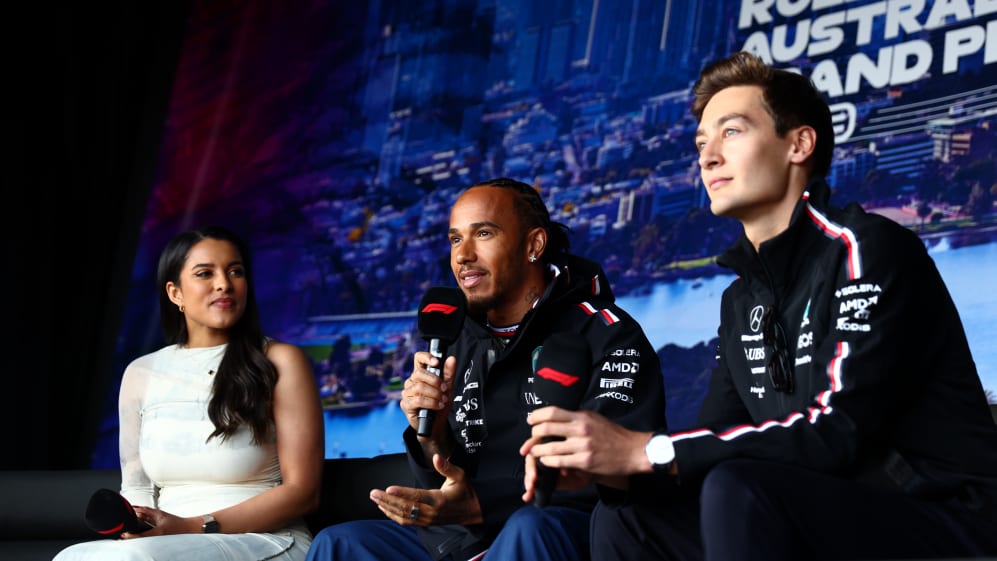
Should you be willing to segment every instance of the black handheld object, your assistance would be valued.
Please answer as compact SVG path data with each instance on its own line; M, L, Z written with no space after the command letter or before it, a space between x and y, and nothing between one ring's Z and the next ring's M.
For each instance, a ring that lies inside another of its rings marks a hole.
M533 388L538 407L554 405L564 409L573 410L577 409L588 386L591 365L590 348L581 336L564 333L555 333L545 340L536 357ZM541 508L548 504L557 481L558 470L538 464L538 479L534 497L534 505ZM553 438L544 440L550 442Z
M432 287L424 295L418 309L418 329L423 339L430 343L429 353L441 361L441 366L446 357L447 346L456 341L462 328L466 312L466 299L462 291L456 288L444 287ZM435 411L428 409L420 409L418 413L418 422L417 435L422 436L429 436L435 415ZM442 375L442 369L430 367L429 371L438 376Z
M153 527L148 522L138 519L130 502L118 493L109 489L103 488L97 490L90 498L85 514L85 520L88 527L101 535L112 537L118 537L122 532L141 533Z

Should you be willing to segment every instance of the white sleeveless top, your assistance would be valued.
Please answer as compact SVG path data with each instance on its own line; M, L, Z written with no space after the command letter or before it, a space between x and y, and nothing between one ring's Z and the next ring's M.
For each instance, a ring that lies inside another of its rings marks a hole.
M263 445L252 444L249 428L243 428L223 441L218 437L206 440L214 429L207 412L214 377L227 345L204 348L185 348L173 345L143 356L133 361L125 371L119 396L119 411L122 429L120 448L123 464L122 494L134 504L153 506L180 516L194 516L232 506L281 483L280 470L273 433ZM126 434L126 416L139 415L139 435Z
M182 517L202 515L239 503L282 483L273 432L263 445L252 444L250 430L240 430L225 440L207 437L214 429L207 412L214 377L227 345L189 349L174 345L137 358L125 369L119 394L120 448L122 475L122 493L132 504L155 507ZM302 519L285 528L266 533L219 534L181 534L122 540L96 540L73 545L61 551L53 561L219 561L277 560L286 561L304 561L312 537Z

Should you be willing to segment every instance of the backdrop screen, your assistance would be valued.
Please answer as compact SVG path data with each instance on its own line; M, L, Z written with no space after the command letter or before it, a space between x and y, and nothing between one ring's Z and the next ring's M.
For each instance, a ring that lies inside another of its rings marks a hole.
M484 179L506 175L537 186L555 219L572 227L572 249L603 264L620 304L641 323L661 358L670 427L684 428L694 420L712 365L721 293L733 277L712 261L740 232L737 222L711 215L698 175L689 89L706 63L742 48L811 77L832 105L837 146L829 181L838 204L853 200L918 232L931 252L960 310L984 385L993 397L997 391L997 249L994 199L997 180L997 2L769 1L468 0L347 2L317 0L305 3L203 2L193 7L171 95L155 184L151 190L116 355L118 375L129 361L162 345L154 277L157 255L169 237L184 227L221 223L245 234L253 247L257 293L267 334L300 345L312 358L325 409L326 457L365 456L401 451L405 420L397 402L401 382L411 369L411 354L426 344L413 337L416 306L427 287L452 284L446 236L449 207L463 187ZM95 464L117 466L116 388L111 389Z

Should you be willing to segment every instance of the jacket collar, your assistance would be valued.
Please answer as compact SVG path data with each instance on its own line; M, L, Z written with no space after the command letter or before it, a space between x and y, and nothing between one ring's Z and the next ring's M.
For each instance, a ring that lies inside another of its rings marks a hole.
M603 268L598 263L577 255L565 253L553 261L550 265L553 278L538 301L519 323L516 339L528 326L532 317L539 313L544 314L547 309L560 307L561 303L566 301L573 303L593 299L606 303L615 302L615 296ZM470 318L476 326L474 330L479 337L492 337L491 331L486 327L485 317Z
M813 226L808 214L808 207L826 208L830 195L830 188L822 178L812 179L794 209L789 226L783 232L761 244L757 253L752 244L742 232L738 240L727 250L717 258L717 263L731 269L741 277L753 283L758 282L772 292L771 296L777 304L789 285L791 287L802 265L812 258L808 250L822 237L822 233Z

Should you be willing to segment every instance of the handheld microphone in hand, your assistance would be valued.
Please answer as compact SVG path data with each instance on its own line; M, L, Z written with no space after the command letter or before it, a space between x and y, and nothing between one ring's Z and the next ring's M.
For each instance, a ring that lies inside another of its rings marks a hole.
M591 366L590 347L581 336L564 333L555 333L546 339L541 347L536 350L533 387L538 407L553 405L570 410L577 409L588 386ZM557 481L558 469L544 466L538 462L538 479L534 496L534 505L542 508L548 504ZM544 443L560 439L556 437L546 437Z
M123 532L140 533L153 527L148 522L138 519L130 502L118 493L109 489L103 488L97 490L90 498L85 514L85 521L88 527L100 534L112 537L117 537Z
M426 368L437 376L442 376L442 364L446 357L447 346L456 341L462 328L466 312L466 298L460 289L440 286L430 288L423 297L418 309L418 329L423 339L430 343L429 353L440 360L440 366ZM436 412L429 409L419 409L417 433L420 436L429 436Z

